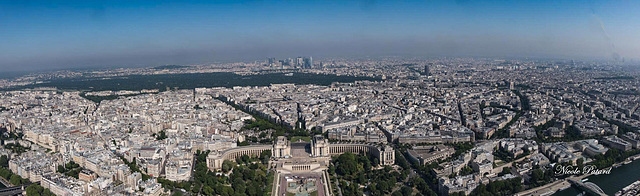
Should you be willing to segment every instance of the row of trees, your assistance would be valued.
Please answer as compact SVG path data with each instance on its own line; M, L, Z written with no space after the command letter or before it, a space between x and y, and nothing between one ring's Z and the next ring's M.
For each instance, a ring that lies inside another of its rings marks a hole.
M481 183L471 192L470 196L483 195L490 195L501 196L512 195L524 189L521 182L523 178L517 177L515 178L506 180L498 181L492 181L485 185Z
M405 159L403 155L400 151L396 150L395 153L396 155L395 160L395 164L401 167L405 170L409 170L411 167L410 163Z
M598 154L593 157L595 160L592 164L596 166L597 168L601 169L613 166L616 162L623 162L629 157L636 154L640 153L640 150L625 151L621 151L617 149L613 148L609 148L609 149L604 155Z

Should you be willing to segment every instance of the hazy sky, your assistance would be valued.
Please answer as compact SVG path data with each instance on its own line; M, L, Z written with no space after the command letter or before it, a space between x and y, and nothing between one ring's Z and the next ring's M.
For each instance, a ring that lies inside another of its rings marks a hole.
M623 0L607 1L514 0L478 1L474 0L378 1L373 0L355 1L194 1L187 3L177 3L166 1L9 1L0 1L0 71L40 70L79 67L123 66L149 66L169 64L185 64L243 60L262 60L270 56L278 58L301 56L328 57L355 57L389 55L424 56L487 56L510 57L596 58L612 58L616 53L625 58L640 58L640 1Z

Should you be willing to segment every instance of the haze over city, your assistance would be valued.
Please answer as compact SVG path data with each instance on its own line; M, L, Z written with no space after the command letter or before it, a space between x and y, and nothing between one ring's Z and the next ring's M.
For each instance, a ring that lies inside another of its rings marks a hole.
M142 67L172 64L203 64L218 62L261 60L270 56L281 57L303 55L318 57L344 57L349 58L387 56L428 57L508 57L580 59L630 60L640 58L640 2L634 1L480 1L468 0L446 1L189 1L180 3L168 1L4 1L0 2L0 71L31 71L73 68Z

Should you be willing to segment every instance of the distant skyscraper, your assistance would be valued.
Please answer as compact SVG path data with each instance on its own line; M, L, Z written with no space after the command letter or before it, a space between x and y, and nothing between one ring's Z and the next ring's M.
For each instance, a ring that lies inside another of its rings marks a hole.
M276 59L272 57L271 57L269 58L268 59L268 65L270 65L270 66L274 64L276 61Z
M313 60L312 57L306 57L302 60L304 61L303 66L303 68L312 68L313 64Z
M295 59L295 66L297 67L301 67L303 64L303 57L298 57L296 58Z
M293 59L291 58L287 58L286 61L286 65L291 66L295 66L295 63Z
M424 67L424 73L426 76L430 76L430 73L429 66L427 63Z

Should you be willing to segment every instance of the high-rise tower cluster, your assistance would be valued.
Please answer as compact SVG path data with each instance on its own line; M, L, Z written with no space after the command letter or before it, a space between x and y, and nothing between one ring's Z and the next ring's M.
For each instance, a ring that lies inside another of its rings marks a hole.
M309 57L302 57L290 58L279 60L275 58L271 57L267 59L266 66L274 67L289 68L295 68L308 69L313 67L313 59L310 55Z

